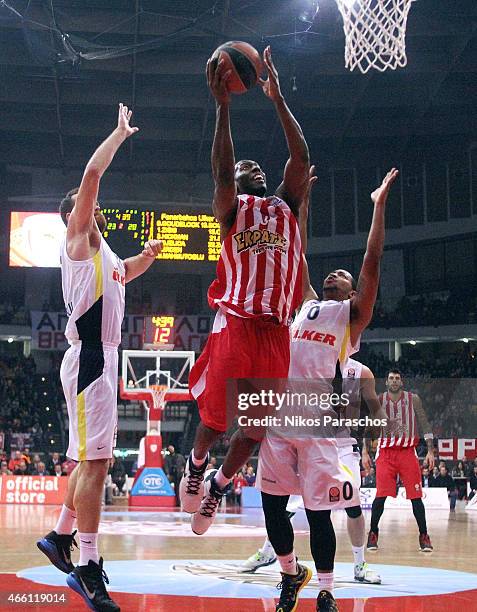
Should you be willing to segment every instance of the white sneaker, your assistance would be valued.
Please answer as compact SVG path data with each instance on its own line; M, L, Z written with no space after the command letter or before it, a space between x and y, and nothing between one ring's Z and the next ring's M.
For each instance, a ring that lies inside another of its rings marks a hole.
M190 455L187 460L183 476L180 482L179 493L182 509L186 512L191 514L198 511L204 494L204 478L209 459L208 454L202 466L198 468L194 465Z
M363 583L372 584L381 584L381 577L376 571L369 568L367 563L363 562L354 566L354 576L355 580Z
M277 558L276 554L274 552L266 553L259 549L256 553L247 559L243 564L242 568L242 572L247 573L254 573L257 569L271 565L276 562Z
M205 480L203 486L204 496L200 504L200 508L193 516L191 522L192 531L197 535L201 535L205 533L213 522L215 518L219 506L225 493L225 489L221 489L217 486L214 477L218 470L208 470L205 474Z

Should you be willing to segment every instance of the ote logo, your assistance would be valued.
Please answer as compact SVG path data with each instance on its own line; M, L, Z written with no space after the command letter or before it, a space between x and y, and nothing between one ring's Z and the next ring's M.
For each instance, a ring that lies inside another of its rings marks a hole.
M150 490L154 490L161 489L164 484L164 480L161 474L156 473L152 473L147 475L143 478L142 483L145 488Z

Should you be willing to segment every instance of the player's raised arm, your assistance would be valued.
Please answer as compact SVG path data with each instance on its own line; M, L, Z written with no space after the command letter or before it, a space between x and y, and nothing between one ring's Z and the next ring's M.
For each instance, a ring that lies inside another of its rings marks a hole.
M132 112L120 102L118 114L118 126L96 150L86 166L78 192L73 209L70 215L67 228L67 237L68 243L81 235L88 235L92 232L99 232L94 217L100 180L102 176L109 166L114 156L121 145L127 138L137 132L139 128L129 126Z
M299 209L298 219L303 253L303 271L302 275L303 297L303 302L313 299L317 299L317 294L311 285L306 257L307 243L307 230L309 210L310 193L313 186L317 179L318 178L314 175L316 166L312 165L309 170L309 176L306 190L304 194L303 202Z
M234 176L235 170L235 158L230 126L230 115L229 111L230 97L227 87L227 81L232 71L225 71L225 64L222 59L217 63L210 59L207 63L207 78L209 87L216 100L216 125L211 156L212 171L215 185L213 201L213 212L218 221L227 228L233 220L236 210L236 188Z
M394 168L388 172L380 186L370 195L375 206L365 254L357 285L356 292L351 301L351 344L355 344L359 336L371 320L378 290L380 271L380 261L383 253L385 232L385 207L390 188L398 175L398 170Z
M264 63L268 73L267 81L259 80L265 94L273 101L286 138L289 151L289 158L285 167L283 181L275 193L288 204L297 217L307 188L310 161L308 147L301 128L299 124L288 107L281 92L277 70L273 63L270 47L266 47L263 55Z
M428 419L419 396L413 393L413 406L420 430L423 434L427 447L427 454L426 458L429 464L429 469L432 470L435 463L433 435L431 426Z

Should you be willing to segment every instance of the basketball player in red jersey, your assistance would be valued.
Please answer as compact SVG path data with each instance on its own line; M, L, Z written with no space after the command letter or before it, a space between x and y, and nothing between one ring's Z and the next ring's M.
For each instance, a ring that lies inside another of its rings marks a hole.
M376 458L376 496L372 506L371 525L367 545L367 550L377 550L378 546L379 522L384 510L386 496L396 497L397 477L399 475L406 489L406 497L411 500L413 511L419 530L419 551L429 553L433 548L427 530L425 510L422 500L421 472L415 448L419 442L419 431L423 432L428 447L427 460L431 471L434 465L433 435L419 396L403 389L402 375L398 369L391 369L386 376L387 391L378 397L389 418L397 420L401 428L401 435L394 435L380 438ZM363 448L363 466L369 468L371 464L367 448Z
M264 61L268 74L267 81L259 80L265 94L273 103L288 143L289 157L285 167L283 180L273 196L266 197L266 176L257 162L250 160L235 162L229 115L230 97L226 84L230 74L221 60L217 66L209 60L207 67L208 84L216 100L216 128L212 151L212 168L215 184L213 211L220 224L222 248L217 268L217 277L210 287L208 297L210 306L217 311L213 329L203 352L191 372L189 380L191 392L198 402L201 420L180 487L181 502L184 510L192 514L192 530L203 535L213 521L226 486L251 455L260 436L255 439L240 429L232 437L230 447L222 467L204 478L210 448L226 429L226 379L231 378L250 378L285 379L288 374L290 348L289 325L292 314L301 301L302 251L297 215L308 185L309 159L308 148L300 126L289 109L281 92L277 71L272 60L270 48L264 51Z

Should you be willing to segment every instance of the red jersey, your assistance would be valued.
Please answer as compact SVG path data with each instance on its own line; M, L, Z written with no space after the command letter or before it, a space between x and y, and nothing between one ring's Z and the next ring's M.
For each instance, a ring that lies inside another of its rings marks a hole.
M247 195L239 195L236 219L222 245L220 257L217 266L217 277L209 287L208 300L211 307L244 318L262 317L275 319L282 324L288 324L292 314L301 302L302 296L302 251L300 235L297 221L289 206L282 200L275 196L264 198Z
M398 421L405 433L397 437L393 436L379 439L379 448L400 447L414 447L419 443L418 426L417 420L413 406L413 396L411 392L403 391L396 402L392 400L388 392L379 395L379 399L381 404L385 410L388 418L395 419Z

